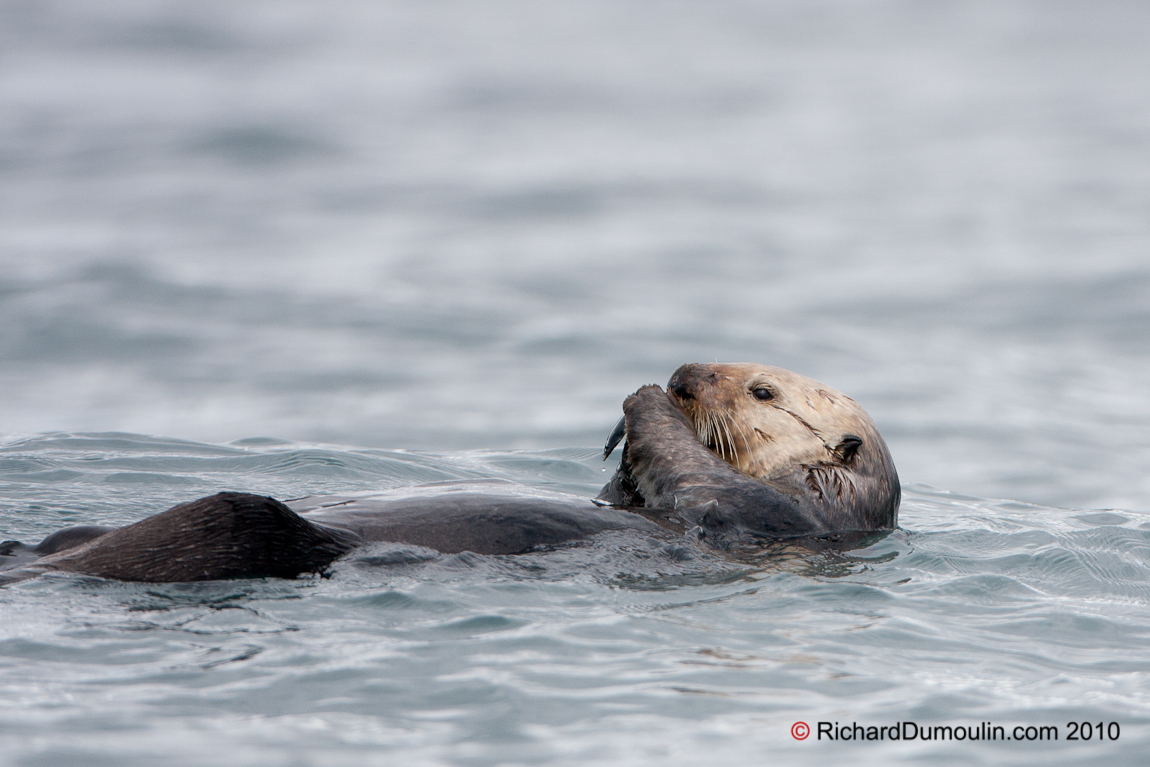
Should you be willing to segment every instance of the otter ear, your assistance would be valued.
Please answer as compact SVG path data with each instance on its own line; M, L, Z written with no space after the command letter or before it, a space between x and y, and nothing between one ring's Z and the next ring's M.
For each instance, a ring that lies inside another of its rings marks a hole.
M863 443L861 438L853 434L846 434L833 451L842 463L850 463Z

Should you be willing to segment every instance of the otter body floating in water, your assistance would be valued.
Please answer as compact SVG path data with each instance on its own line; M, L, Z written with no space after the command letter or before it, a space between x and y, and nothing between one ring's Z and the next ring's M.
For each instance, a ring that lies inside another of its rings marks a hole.
M173 582L245 577L293 577L306 572L320 572L338 557L367 542L393 542L420 545L446 553L517 554L585 538L605 531L627 529L665 538L685 535L717 550L783 538L814 540L893 529L897 524L900 485L886 445L868 416L852 399L815 381L779 368L748 364L692 364L679 367L664 390L655 385L643 387L624 401L624 417L608 442L605 458L625 439L620 468L594 501L498 481L440 483L370 495L300 499L286 504L271 498L241 493L223 493L186 503L123 528L82 527L63 529L32 548L12 541L0 545L0 583L18 580L49 571L68 571L130 581Z

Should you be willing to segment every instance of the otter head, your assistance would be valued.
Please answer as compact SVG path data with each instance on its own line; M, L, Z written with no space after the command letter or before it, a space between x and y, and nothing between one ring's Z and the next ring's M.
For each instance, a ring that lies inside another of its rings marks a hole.
M899 481L887 447L871 419L855 401L824 384L781 368L747 363L727 364L685 364L675 371L666 387L673 402L691 420L699 441L740 471L791 494L814 494L820 505L838 514L847 514L861 523L895 519L900 495Z

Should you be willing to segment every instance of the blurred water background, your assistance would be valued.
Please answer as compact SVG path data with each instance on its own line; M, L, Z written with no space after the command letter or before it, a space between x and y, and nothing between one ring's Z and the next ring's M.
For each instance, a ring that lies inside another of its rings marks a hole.
M1150 621L1150 45L1150 5L1133 0L921 3L898 0L732 2L218 2L2 0L0 33L0 536L30 540L75 521L129 522L184 499L226 488L280 495L372 489L451 477L496 476L588 494L605 478L595 456L628 393L690 361L756 361L790 368L847 392L869 410L887 439L907 489L900 533L850 558L784 559L753 568L604 543L547 559L439 558L371 569L345 562L331 580L155 588L52 577L0 591L0 764L619 764L879 762L1134 763L1150 743L1146 639ZM1060 744L832 744L792 740L789 725L800 719L886 724L904 720L1062 725ZM1118 742L1066 743L1070 719L1123 723Z

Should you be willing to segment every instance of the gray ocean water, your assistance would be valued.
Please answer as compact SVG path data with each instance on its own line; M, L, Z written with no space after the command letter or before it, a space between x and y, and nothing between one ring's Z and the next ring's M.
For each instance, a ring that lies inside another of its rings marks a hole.
M521 557L417 556L400 549L365 550L336 565L330 578L152 586L56 575L0 589L0 765L422 765L1143 764L1150 739L1150 161L1150 5L1132 0L952 2L781 0L770 2L218 2L3 0L0 4L0 537L30 541L75 522L129 523L181 501L227 488L290 497L378 489L451 478L496 477L589 495L613 468L596 454L628 393L690 361L753 361L788 367L848 393L868 409L888 441L905 487L900 530L867 548L843 554L777 554L750 565L610 535L582 547ZM927 726L1058 727L1058 741L827 741L817 722L886 726L905 721Z

